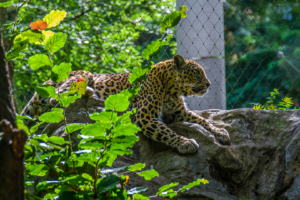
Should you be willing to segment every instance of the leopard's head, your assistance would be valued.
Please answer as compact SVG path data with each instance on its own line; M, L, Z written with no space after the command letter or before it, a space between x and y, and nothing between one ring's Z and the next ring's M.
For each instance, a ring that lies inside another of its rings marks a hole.
M195 94L199 96L201 96L206 93L207 90L211 83L210 82L207 78L207 77L204 70L199 64L192 60L188 59L184 59L183 57L179 55L175 55L173 59L173 65L175 72L176 78L175 82L182 95L186 96L190 96Z

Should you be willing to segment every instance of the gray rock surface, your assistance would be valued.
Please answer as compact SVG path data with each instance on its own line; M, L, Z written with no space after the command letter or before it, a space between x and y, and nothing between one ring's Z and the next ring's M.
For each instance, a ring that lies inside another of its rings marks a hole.
M129 188L137 186L147 186L149 195L155 194L160 186L173 182L180 182L179 187L200 178L208 179L209 184L202 186L198 186L184 193L180 193L175 199L182 200L236 200L250 199L257 200L292 200L300 199L300 111L259 111L250 109L194 111L198 114L212 121L215 126L227 129L231 138L231 144L227 146L220 145L211 134L199 125L185 122L169 124L168 126L177 133L196 140L200 146L199 152L193 154L183 155L161 143L154 141L140 134L140 140L133 149L133 155L120 157L115 162L113 167L119 167L143 161L149 170L151 165L159 172L160 176L146 182L140 177L133 173L129 173L131 180L127 186ZM66 112L67 123L92 123L88 116L88 112L103 111L103 102L93 99L81 98L71 105ZM43 126L39 131L64 136L63 129L59 129L64 123ZM74 151L76 150L78 141L76 132L71 136ZM165 199L160 197L154 199Z

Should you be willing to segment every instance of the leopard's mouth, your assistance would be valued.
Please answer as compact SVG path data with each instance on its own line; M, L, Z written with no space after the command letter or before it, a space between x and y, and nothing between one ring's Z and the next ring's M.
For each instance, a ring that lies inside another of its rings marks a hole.
M206 93L207 89L208 88L201 88L196 86L195 85L192 89L193 92L197 94L202 94Z

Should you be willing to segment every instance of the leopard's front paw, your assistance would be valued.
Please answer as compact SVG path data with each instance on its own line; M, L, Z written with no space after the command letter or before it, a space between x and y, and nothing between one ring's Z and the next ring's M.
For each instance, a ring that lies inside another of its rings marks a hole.
M177 148L178 152L182 154L187 154L196 152L199 148L199 146L195 140L193 139L182 138L180 141L180 143Z
M230 138L229 134L226 129L222 128L215 128L213 132L214 136L215 136L216 140L218 140L220 144L227 145L231 144L230 143Z

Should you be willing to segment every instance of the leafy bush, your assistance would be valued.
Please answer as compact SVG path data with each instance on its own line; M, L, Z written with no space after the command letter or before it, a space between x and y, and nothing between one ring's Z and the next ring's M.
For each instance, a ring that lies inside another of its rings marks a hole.
M283 97L281 100L279 99L281 95L280 94L278 90L278 89L275 88L272 93L271 91L270 93L270 97L267 97L268 100L267 100L265 104L255 103L251 103L255 105L254 106L253 109L258 110L282 110L297 109L296 104L298 104L295 100L295 103L291 100L293 99L288 97ZM295 106L293 108L292 106L295 104Z
M127 171L134 172L148 180L160 175L153 169L140 171L145 168L145 164L139 163L114 169L104 169L111 166L118 156L133 154L130 149L139 139L136 135L140 129L135 125L131 123L130 115L134 114L135 110L126 111L133 96L137 94L138 86L126 90L117 95L111 95L105 101L105 111L88 115L96 123L90 124L66 124L65 108L86 93L87 81L83 78L71 84L69 91L62 94L56 93L54 86L48 85L39 86L36 90L42 97L55 98L59 104L49 112L44 113L38 118L39 122L29 130L21 119L35 120L27 116L17 116L18 128L23 128L30 135L25 147L25 160L26 174L33 176L45 176L50 170L55 173L57 179L41 181L36 187L37 193L44 190L48 193L42 198L47 199L130 199L149 199L148 195L142 193L148 188L142 187L131 188L128 192L124 188L125 184L131 179L127 176L116 176L112 172ZM21 53L26 49L28 43L41 45L46 53L40 53L32 56L28 59L28 63L33 70L49 68L51 80L56 84L67 79L71 70L71 63L57 63L52 57L63 47L66 41L67 35L61 32L55 33L46 29L57 26L66 16L66 11L52 11L41 20L31 23L31 30L25 30L15 37L13 47L6 55L7 60L22 59L25 55ZM186 7L182 6L180 10L166 16L161 23L161 29L163 37L153 42L143 51L142 56L148 60L148 65L135 67L129 79L131 83L138 83L145 79L145 75L153 66L153 62L150 62L151 58L156 58L163 45L169 45L171 35L163 38L168 28L176 25L185 14ZM45 123L57 123L61 121L65 122L65 131L68 135L68 142L60 137L35 133L39 126ZM208 184L207 180L199 179L177 190L172 190L180 183L173 183L161 187L156 195L173 198L179 191L183 192L197 185ZM78 136L81 140L78 146L80 150L73 152L70 136L73 132L81 130ZM86 173L78 174L76 167L81 167L86 163L95 168L93 176ZM27 199L43 199L37 196L32 197L27 193ZM30 186L33 182L26 176L26 185ZM124 113L118 117L117 113Z

